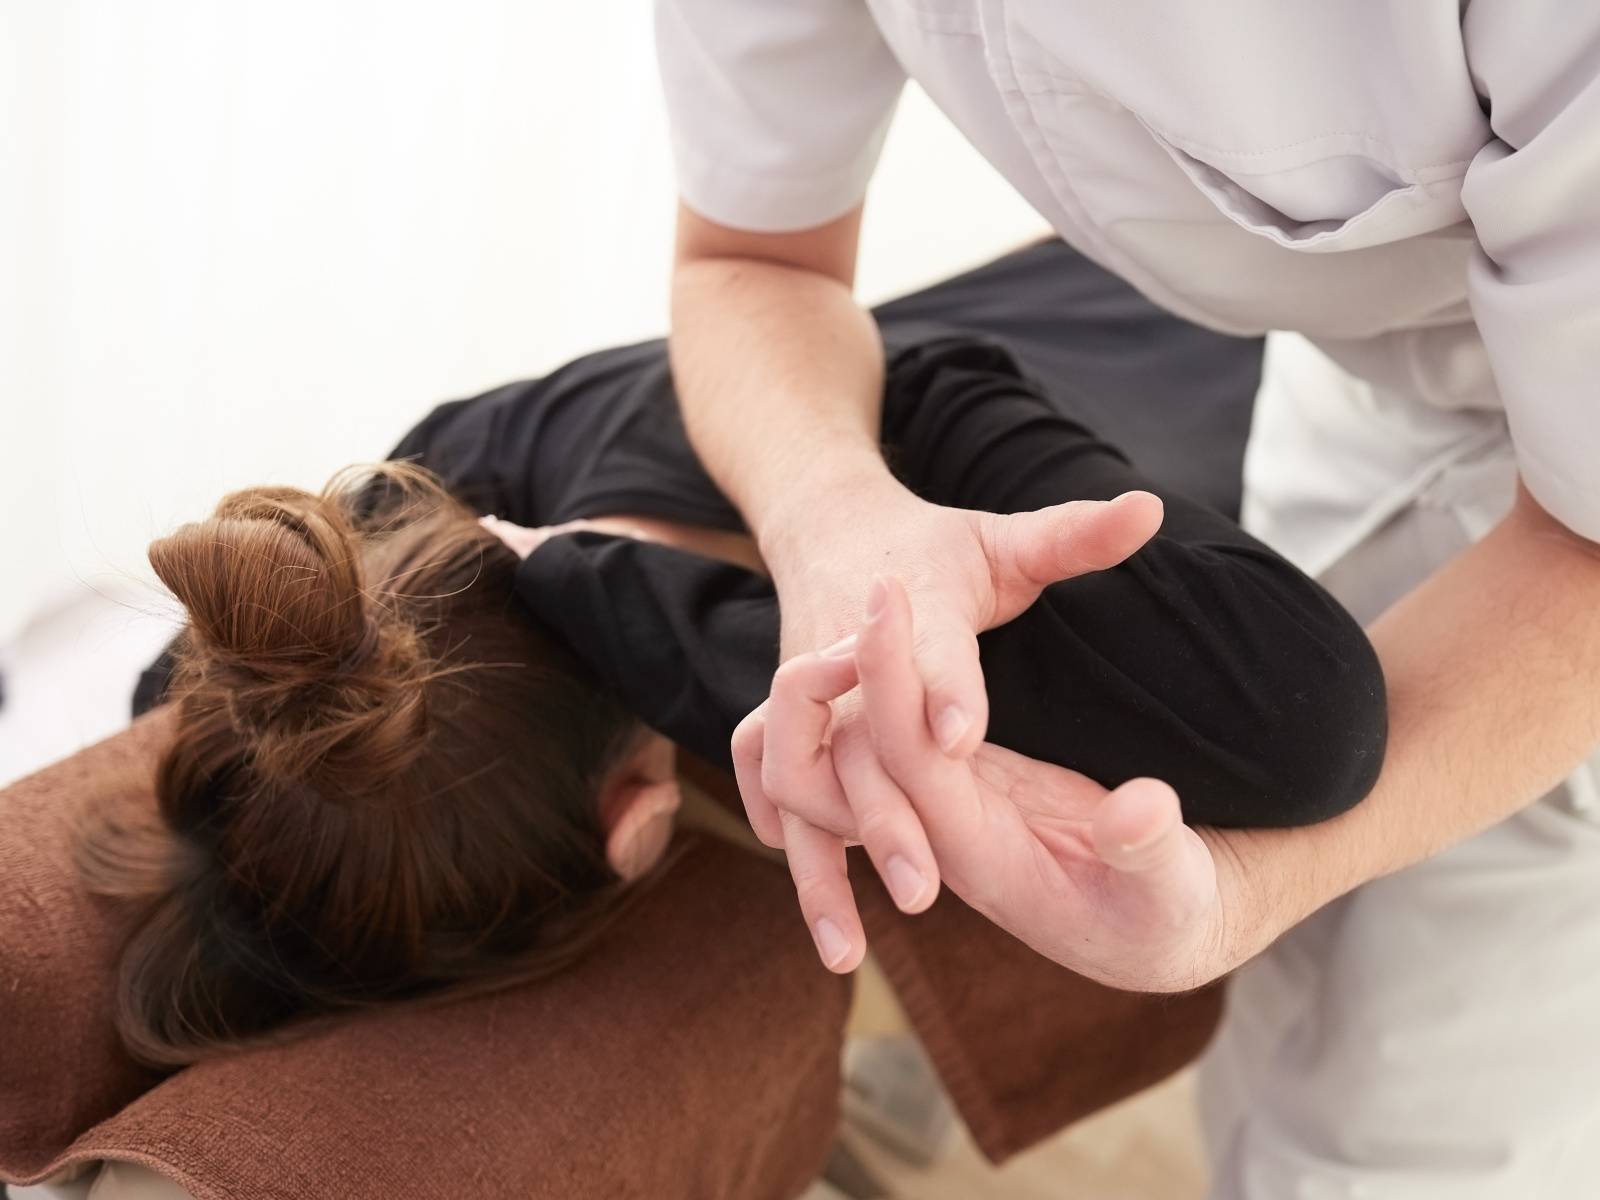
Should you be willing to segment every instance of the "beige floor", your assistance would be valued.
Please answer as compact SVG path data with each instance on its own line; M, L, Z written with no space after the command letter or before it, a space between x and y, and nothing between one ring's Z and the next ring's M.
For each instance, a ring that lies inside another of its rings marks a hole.
M846 1128L844 1142L897 1200L1200 1200L1205 1190L1205 1169L1193 1107L1193 1075L1186 1073L1082 1122L997 1169L986 1162L960 1128L944 1155L930 1169L913 1168L858 1131ZM851 1036L876 1036L904 1031L903 1017L881 976L869 968L861 972L851 1023ZM820 1186L804 1200L833 1200L837 1195Z
M907 1200L1200 1200L1204 1193L1205 1175L1192 1110L1192 1080L1185 1074L1074 1127L997 1169L986 1162L962 1133L945 1158L928 1170L910 1168L866 1139L847 1134L847 1144L887 1187L890 1196Z

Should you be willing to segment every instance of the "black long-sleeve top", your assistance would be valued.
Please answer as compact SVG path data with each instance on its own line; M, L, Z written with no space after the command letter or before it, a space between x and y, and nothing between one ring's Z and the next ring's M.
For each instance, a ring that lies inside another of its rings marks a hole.
M1005 513L1072 499L1107 499L1135 487L1157 492L1167 504L1162 532L1123 566L1054 585L1018 620L979 636L991 706L990 741L1076 769L1109 785L1142 773L1174 784L1193 823L1277 826L1321 819L1352 805L1370 789L1381 761L1386 727L1381 672L1360 628L1319 586L1222 516L1143 475L1030 380L1002 345L961 331L914 321L885 329L888 358L882 437L885 457L906 486L935 503ZM625 512L738 531L743 523L694 458L680 420L662 347L651 343L584 360L544 380L510 386L437 409L394 450L395 457L417 457L477 508L529 526ZM778 661L779 607L770 582L749 571L671 547L593 532L547 540L519 568L519 595L643 721L713 762L728 763L731 729L766 695Z

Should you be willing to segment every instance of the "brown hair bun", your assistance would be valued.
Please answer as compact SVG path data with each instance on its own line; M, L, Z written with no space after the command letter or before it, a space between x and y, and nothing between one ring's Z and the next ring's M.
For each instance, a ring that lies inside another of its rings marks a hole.
M379 789L416 760L426 725L424 686L430 674L414 627L377 603L366 590L356 527L337 484L322 496L282 487L249 489L224 497L212 518L184 526L151 546L149 556L156 573L190 613L190 651L185 663L192 694L217 698L237 732L249 740L251 765L262 777L314 785L328 799L356 797Z

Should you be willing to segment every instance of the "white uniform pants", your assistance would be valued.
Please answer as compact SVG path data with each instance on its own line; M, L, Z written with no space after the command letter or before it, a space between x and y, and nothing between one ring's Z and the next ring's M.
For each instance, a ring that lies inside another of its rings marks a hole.
M1551 796L1451 851L1343 897L1285 936L1233 981L1224 1025L1202 1068L1199 1104L1213 1166L1212 1200L1579 1200L1600 1196L1600 824L1594 823L1593 763ZM1339 597L1365 621L1484 531L1509 500L1515 472L1504 436L1417 439L1415 488L1389 511L1344 522L1358 537L1325 566L1308 543L1294 544L1298 512L1326 521L1341 481L1328 473L1365 433L1341 425L1330 413L1380 414L1384 403L1300 342L1273 348L1262 398L1264 444L1252 444L1247 525L1310 563ZM1320 448L1276 439L1305 404L1318 406L1303 427L1319 431Z

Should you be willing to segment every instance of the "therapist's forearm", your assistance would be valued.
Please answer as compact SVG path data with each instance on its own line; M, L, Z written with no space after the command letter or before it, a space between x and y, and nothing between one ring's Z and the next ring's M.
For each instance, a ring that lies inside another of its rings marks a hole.
M889 479L878 446L884 356L875 324L853 299L851 288L859 213L821 229L798 235L741 235L720 229L685 211L680 220L679 252L673 280L671 354L674 377L689 437L711 476L740 510L753 532L764 542L775 526L790 524L856 488L876 487Z
M1413 864L1519 811L1558 784L1600 744L1600 548L1566 531L1524 494L1512 514L1480 542L1447 564L1381 617L1369 631L1387 676L1391 725L1388 753L1376 788L1367 800L1333 821L1300 829L1212 834L1213 849L1237 859L1234 877L1246 881L1245 911L1259 915L1260 927L1236 932L1265 938L1363 882Z

